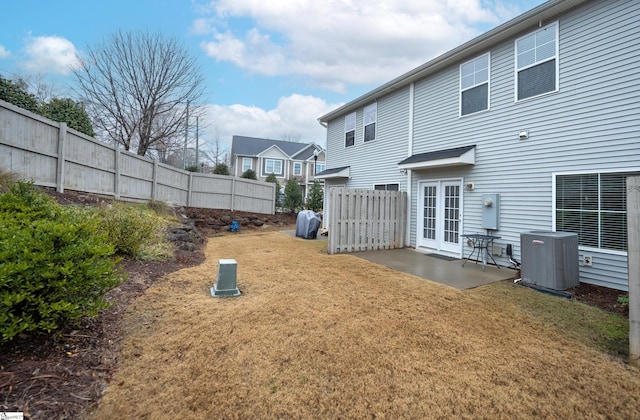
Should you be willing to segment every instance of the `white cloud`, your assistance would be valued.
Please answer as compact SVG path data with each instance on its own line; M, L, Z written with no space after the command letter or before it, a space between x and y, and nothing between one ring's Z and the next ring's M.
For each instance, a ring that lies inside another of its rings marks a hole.
M217 136L221 144L230 148L232 135L277 139L282 139L283 135L292 133L300 136L301 140L305 142L314 142L324 146L326 142L326 130L317 121L318 116L322 115L336 108L342 104L329 104L317 97L295 94L280 98L276 108L271 110L265 110L259 107L236 104L230 106L208 105L204 117L207 121L203 136L204 140L214 140Z
M29 38L24 49L26 60L22 63L22 67L31 72L36 73L49 73L66 75L70 73L79 63L77 56L78 52L73 44L68 40L64 38L55 36L41 36Z
M200 44L206 53L217 60L230 62L242 69L259 74L287 76L303 75L310 78L314 85L342 92L347 84L375 84L391 79L468 40L480 32L477 28L482 25L493 26L515 15L515 11L498 2L475 0L372 0L365 2L356 2L349 0L266 1L262 0L214 0L209 3L208 12L194 23L194 31L208 38ZM232 27L245 27L244 32L231 32Z
M2 59L10 57L11 55L10 51L7 50L4 46L0 45L0 59Z

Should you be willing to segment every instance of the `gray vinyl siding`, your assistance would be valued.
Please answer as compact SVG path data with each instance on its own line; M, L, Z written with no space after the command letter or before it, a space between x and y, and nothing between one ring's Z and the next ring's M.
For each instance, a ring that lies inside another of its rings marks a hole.
M397 163L407 157L409 129L409 88L407 87L392 94L379 99L377 105L376 139L368 142L363 141L363 108L358 109L356 113L356 129L354 146L344 147L344 118L340 118L330 121L328 125L327 152L329 164L326 168L333 168L347 166L351 167L350 173L351 177L345 185L349 188L356 188L373 189L375 184L399 183L401 191L406 191L406 176L402 175L397 167Z
M410 186L406 184L406 176L401 176L401 190L410 190L409 245L415 247L417 231L418 181L458 178L475 184L474 191L463 191L462 230L469 233L484 232L481 223L481 197L483 193L500 193L500 229L494 233L502 238L495 242L503 248L503 258L497 258L499 263L508 264L504 256L506 244L513 244L516 259L520 259L520 234L530 230L553 230L553 185L555 175L570 172L588 173L640 171L640 80L638 73L640 58L640 3L635 0L594 0L541 24L547 25L557 21L559 25L559 68L558 91L520 101L515 100L515 37L472 56L462 57L460 62L415 83L412 155L462 146L476 145L475 165L412 171ZM369 186L380 173L397 174L397 163L408 154L408 88L378 99L378 122L380 130L375 142L362 146L361 109L359 109L356 146L337 160L334 133L340 131L338 152L344 150L344 124L341 118L336 119L339 131L329 125L328 150L331 167L351 166L352 179L347 186ZM490 110L459 117L459 64L490 51ZM624 253L581 248L579 253L593 256L593 267L580 267L580 281L628 290L627 262ZM517 38L539 28L536 21ZM529 138L521 141L517 133L528 129ZM393 123L388 120L392 115L398 120ZM465 256L471 250L462 247Z

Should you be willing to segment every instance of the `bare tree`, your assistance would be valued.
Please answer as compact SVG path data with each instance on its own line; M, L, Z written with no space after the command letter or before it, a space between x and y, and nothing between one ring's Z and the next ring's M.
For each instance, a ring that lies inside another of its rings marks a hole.
M19 77L19 80L26 86L28 86L30 92L34 94L39 104L50 102L55 97L61 97L60 93L53 83L49 83L45 80L45 76L42 74L30 75L32 74L26 74Z
M220 139L220 132L218 126L214 124L213 129L213 142L212 146L210 150L210 155L213 161L212 163L214 167L219 164L222 163L229 165L228 158L228 148L224 146Z
M127 150L136 149L136 154L144 156L152 146L168 142L177 142L181 135L186 133L189 127L186 121L190 118L194 121L201 108L197 106L203 95L204 81L196 61L174 38L167 38L159 33L138 32L130 33L116 32L102 44L88 49L87 56L81 59L81 65L74 73L78 82L78 91L92 117L95 129L109 140L122 145Z
M303 142L302 135L302 134L293 130L289 130L289 131L282 134L281 136L281 140L285 141L298 143Z

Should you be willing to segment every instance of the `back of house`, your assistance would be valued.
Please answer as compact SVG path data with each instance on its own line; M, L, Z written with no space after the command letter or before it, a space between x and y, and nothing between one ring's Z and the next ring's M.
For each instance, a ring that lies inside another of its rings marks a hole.
M327 127L327 171L318 174L328 188L398 189L408 193L406 245L419 250L462 258L471 251L464 234L487 234L499 237L490 251L500 264L509 265L505 250L509 244L515 259L521 258L520 234L533 231L577 233L579 242L579 281L628 291L626 204L626 177L640 174L640 24L640 2L633 0L551 0L319 118ZM491 199L496 218L487 222L487 198Z

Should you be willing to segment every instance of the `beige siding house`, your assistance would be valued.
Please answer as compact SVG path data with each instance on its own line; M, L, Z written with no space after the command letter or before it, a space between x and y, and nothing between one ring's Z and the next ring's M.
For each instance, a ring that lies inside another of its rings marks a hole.
M231 157L231 174L239 178L246 170L251 169L256 173L258 180L265 180L272 173L276 176L282 188L290 178L296 178L303 191L303 195L306 197L310 185L314 184L315 174L325 170L325 150L314 143L291 142L261 138L234 135L232 140Z

